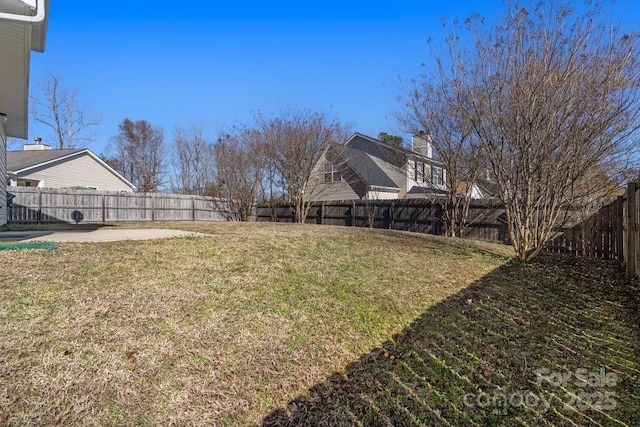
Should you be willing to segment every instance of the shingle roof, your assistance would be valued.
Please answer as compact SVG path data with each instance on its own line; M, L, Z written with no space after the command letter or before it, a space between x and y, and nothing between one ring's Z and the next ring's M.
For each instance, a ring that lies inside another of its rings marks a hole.
M385 173L370 155L363 151L344 146L341 156L346 162L361 178L366 186L374 186L392 188L399 188L395 182Z
M444 196L448 194L446 191L440 189L428 187L424 187L414 186L407 192L407 194L416 195L416 194L423 195L437 195Z
M44 163L74 154L86 151L86 149L58 149L54 150L43 150L21 151L7 151L7 170L13 172L21 170L26 168L35 166L39 164Z

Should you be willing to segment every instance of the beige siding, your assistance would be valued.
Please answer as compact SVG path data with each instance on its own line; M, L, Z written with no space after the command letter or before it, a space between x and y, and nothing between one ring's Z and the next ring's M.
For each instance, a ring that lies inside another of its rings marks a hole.
M6 178L5 180L6 172L6 137L3 123L0 123L0 192L0 227L2 227L7 221L6 194Z
M66 160L57 162L19 174L20 178L41 181L40 187L55 188L84 187L96 187L101 191L131 191L129 186L114 174L104 167L88 154L84 153Z
M7 114L8 118L4 132L11 137L27 138L27 121L28 81L30 62L29 50L30 46L29 39L30 28L29 24L4 20L0 20L0 112Z
M317 193L313 200L318 201L327 201L350 200L359 200L360 198L350 185L343 179L339 182L331 183L321 183L317 189Z
M371 191L371 190L367 192L367 199L370 200L396 200L400 197L398 192L376 191Z

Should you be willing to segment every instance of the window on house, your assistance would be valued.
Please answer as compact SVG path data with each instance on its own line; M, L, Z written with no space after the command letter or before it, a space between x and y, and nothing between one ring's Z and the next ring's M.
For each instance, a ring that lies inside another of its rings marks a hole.
M431 166L432 176L432 184L437 185L444 185L444 179L443 168L435 166Z
M327 183L339 182L341 179L341 175L333 163L325 163L324 166L324 182Z
M421 183L425 182L426 181L425 176L425 164L421 162L416 161L415 164L415 178L416 182Z

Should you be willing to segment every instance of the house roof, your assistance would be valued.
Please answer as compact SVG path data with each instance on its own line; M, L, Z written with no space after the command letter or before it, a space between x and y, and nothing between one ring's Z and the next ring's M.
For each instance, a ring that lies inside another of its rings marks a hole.
M500 193L500 188L496 183L484 178L476 178L476 184L481 191L485 197L497 197Z
M121 180L132 189L136 186L125 178L105 162L88 149L53 149L49 150L7 151L7 173L15 175L37 168L83 155L87 155Z
M443 165L440 161L427 157L422 154L403 147L397 146L375 138L356 132L345 142L344 146L349 146L359 139L360 139L380 147L380 156L386 160L392 160L388 158L395 154L397 158L398 156L402 157L403 163L407 159L417 159L427 163L440 166Z
M442 196L446 196L448 193L444 190L428 187L424 187L414 186L406 193L409 195L421 195Z
M344 147L341 156L351 168L363 181L368 187L374 187L399 188L395 182L380 168L375 159L366 152L348 147Z
M7 171L14 173L19 173L25 170L40 166L56 160L60 160L88 150L84 149L61 149L59 150L41 150L19 151L7 151Z

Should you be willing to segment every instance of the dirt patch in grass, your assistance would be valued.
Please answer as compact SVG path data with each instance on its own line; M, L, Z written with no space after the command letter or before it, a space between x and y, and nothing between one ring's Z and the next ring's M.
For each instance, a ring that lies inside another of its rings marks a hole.
M55 252L0 252L0 424L130 425L203 424L234 425L259 424L265 416L398 333L429 308L509 261L509 248L486 244L455 241L438 237L345 228L274 224L198 223L170 226L213 235L208 237L102 243L62 243Z

